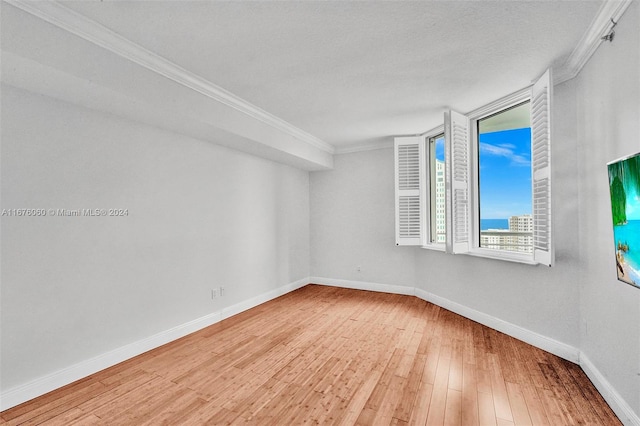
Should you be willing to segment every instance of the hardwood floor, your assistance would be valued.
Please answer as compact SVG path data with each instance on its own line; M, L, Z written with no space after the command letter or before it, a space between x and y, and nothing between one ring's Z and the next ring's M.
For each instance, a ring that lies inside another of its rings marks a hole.
M559 425L568 424L617 425L621 424L579 366L424 301L415 297L310 285L210 327L1 413L0 418L8 424L88 424L131 425L226 424L293 425L301 423L383 425Z

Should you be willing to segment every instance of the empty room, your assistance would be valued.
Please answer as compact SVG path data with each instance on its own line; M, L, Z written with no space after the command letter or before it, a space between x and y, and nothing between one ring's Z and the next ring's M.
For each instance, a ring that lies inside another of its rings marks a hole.
M499 0L455 1L52 1L0 0L1 80L0 424L103 425L213 424L468 425L640 425L640 0L513 1Z

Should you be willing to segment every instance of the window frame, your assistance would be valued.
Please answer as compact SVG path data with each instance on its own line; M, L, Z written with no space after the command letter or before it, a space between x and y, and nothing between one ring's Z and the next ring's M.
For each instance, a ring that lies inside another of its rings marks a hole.
M480 211L479 188L479 154L478 131L478 121L495 114L503 111L527 101L532 102L531 87L528 87L483 106L467 114L470 121L471 164L470 189L471 208L470 215L470 231L471 235L469 252L465 253L474 256L510 261L534 265L539 263L534 260L534 254L523 253L484 248L480 246Z
M446 251L446 243L431 242L432 238L432 217L431 194L431 159L430 140L442 135L444 136L444 124L425 132L421 135L424 139L425 148L424 165L423 169L425 174L425 183L422 196L425 201L424 206L424 231L422 248L444 252ZM447 209L445 201L445 209Z

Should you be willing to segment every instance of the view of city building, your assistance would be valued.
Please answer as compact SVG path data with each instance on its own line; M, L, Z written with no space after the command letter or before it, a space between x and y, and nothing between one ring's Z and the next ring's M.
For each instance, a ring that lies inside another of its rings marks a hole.
M446 243L446 226L445 203L445 180L444 176L445 168L444 161L437 160L435 161L436 169L436 181L435 186L436 190L435 205L435 243Z
M509 229L490 229L481 231L480 240L480 246L484 248L513 251L525 253L533 253L533 219L531 214L525 215L511 216L508 221Z

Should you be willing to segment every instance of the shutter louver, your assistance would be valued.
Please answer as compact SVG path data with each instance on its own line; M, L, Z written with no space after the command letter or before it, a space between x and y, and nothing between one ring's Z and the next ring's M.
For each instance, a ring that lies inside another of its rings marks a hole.
M398 162L399 184L399 190L406 190L419 189L419 145L398 145Z
M399 196L399 238L411 238L420 237L420 202L419 197L405 196Z
M422 176L424 167L424 145L422 137L397 137L394 142L395 160L396 200L396 245L422 245L423 209L421 191L424 180Z
M451 111L445 114L445 152L447 183L447 201L448 205L447 216L447 229L451 231L447 233L447 251L453 253L465 253L470 250L469 220L469 207L470 201L469 194L470 170L469 118L455 111Z
M547 70L543 76L532 86L531 103L532 172L533 186L533 232L534 260L538 263L552 266L554 261L554 253L552 241L551 202L551 118L552 84L550 70Z

